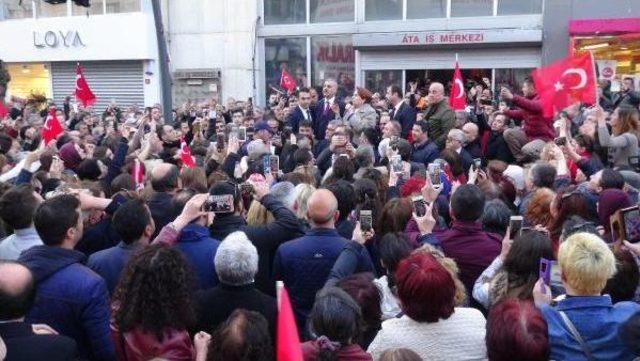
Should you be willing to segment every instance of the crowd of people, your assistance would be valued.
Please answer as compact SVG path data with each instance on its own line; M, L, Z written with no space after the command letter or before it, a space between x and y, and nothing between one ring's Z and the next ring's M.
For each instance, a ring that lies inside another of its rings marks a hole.
M158 105L146 108L110 106L102 110L72 106L70 99L39 109L14 97L0 129L0 341L0 355L9 360L275 360L277 321L276 281L282 281L290 296L304 360L632 360L640 356L640 235L638 149L640 97L628 80L620 93L601 92L598 105L574 104L551 118L544 117L534 82L527 78L520 89L503 88L494 94L485 81L467 89L467 109L453 111L444 90L449 87L437 82L410 83L406 95L398 86L389 86L382 95L357 86L355 93L340 99L336 80L326 79L321 89L300 87L292 94L273 91L264 107L231 98L224 102L188 103L168 112ZM49 143L42 140L41 129L54 112L65 130Z

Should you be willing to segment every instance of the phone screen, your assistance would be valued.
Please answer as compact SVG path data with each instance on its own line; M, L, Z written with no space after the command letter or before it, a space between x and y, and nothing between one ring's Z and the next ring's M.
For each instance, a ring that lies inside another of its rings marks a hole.
M439 164L433 163L428 165L428 172L432 185L437 186L441 185L440 172L440 168Z
M246 141L247 133L247 128L245 127L239 127L237 133L238 139L240 142L244 142Z
M271 157L267 155L266 154L263 158L263 168L264 174L269 174L267 173L271 172L271 164L270 166Z
M210 195L205 203L204 202L203 209L204 211L218 213L232 213L234 210L234 200L233 195L229 194L225 194L221 195Z
M415 214L419 217L423 217L426 213L426 204L424 200L423 196L414 196L416 197L412 197L412 201L413 207Z
M624 232L625 240L631 243L636 243L640 242L640 212L638 207L633 207L626 210L622 210L622 215L624 226Z
M366 232L367 231L371 231L373 226L372 221L372 211L370 210L361 210L360 213L360 222L361 230Z
M512 216L511 215L509 224L510 230L510 239L512 240L520 236L522 232L523 221L523 217L521 216Z
M392 171L397 174L400 173L402 173L403 169L402 164L402 160L400 155L393 155L391 159Z
M279 157L277 156L270 156L270 169L271 173L276 174L278 173L279 169Z

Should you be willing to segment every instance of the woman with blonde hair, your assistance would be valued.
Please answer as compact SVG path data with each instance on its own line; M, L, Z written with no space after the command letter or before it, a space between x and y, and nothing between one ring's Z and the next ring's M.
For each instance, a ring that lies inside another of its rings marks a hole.
M596 360L634 360L633 352L619 339L618 330L624 322L640 310L640 304L624 301L613 304L610 295L600 295L607 282L616 272L616 261L613 253L606 243L598 236L590 233L575 233L559 245L558 260L562 283L566 290L567 297L559 301L555 306L551 306L551 291L543 280L538 280L533 289L534 300L542 312L547 322L551 352L550 359L559 360L579 359Z
M271 212L268 211L260 202L253 200L250 205L248 212L247 210L246 221L249 226L264 225L275 221L275 219Z
M302 219L300 220L308 221L307 210L308 212L307 202L312 193L317 189L313 186L306 183L301 183L296 186L295 189L296 196L295 203L296 210L295 211L297 218Z

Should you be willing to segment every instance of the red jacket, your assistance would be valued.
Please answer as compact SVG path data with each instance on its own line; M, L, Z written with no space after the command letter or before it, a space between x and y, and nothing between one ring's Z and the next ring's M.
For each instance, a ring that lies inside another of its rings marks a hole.
M121 334L115 325L111 322L111 333L115 348L118 361L145 361L156 358L160 358L175 361L195 361L196 353L189 335L187 331L169 330L165 331L163 340L161 341L153 334L144 332L139 326L130 331Z
M337 351L337 357L339 361L372 361L373 359L371 355L366 352L357 344L353 344L342 347ZM304 361L316 361L319 353L319 347L316 341L309 341L301 344L303 355Z
M530 97L526 97L514 95L512 103L520 109L513 110L507 110L503 112L510 117L518 120L522 120L522 127L529 141L540 139L546 141L552 140L555 136L555 131L553 128L553 120L550 118L545 118L543 115L542 103L537 95Z

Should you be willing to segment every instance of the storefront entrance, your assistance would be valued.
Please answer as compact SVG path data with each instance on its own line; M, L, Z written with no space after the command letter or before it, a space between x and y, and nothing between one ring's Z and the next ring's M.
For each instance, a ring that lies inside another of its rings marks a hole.
M26 98L33 94L50 98L52 97L51 85L50 66L48 63L10 63L5 65L11 76L11 80L8 85L7 95Z

